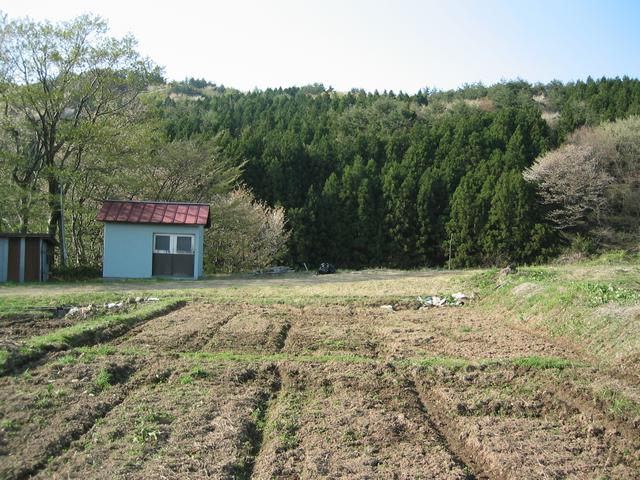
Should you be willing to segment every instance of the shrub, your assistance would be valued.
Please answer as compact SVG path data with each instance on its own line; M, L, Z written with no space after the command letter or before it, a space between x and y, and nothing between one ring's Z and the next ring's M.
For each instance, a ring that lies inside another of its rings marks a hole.
M50 274L50 279L62 281L76 281L96 279L100 278L102 274L102 265L81 265L79 266L58 266L53 269Z

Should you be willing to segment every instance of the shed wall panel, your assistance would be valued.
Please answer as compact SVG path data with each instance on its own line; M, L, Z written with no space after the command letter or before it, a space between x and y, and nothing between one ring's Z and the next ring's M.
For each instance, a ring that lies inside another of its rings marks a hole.
M153 262L153 233L178 234L188 234L195 235L195 255L194 278L199 278L203 273L203 252L204 230L202 226L130 224L116 223L105 223L104 232L103 278L151 278Z
M27 238L25 241L25 260L24 281L40 281L40 245L41 239L37 238Z
M8 238L8 272L7 277L8 281L16 282L20 282L20 276L21 240L20 238Z
M0 238L0 283L7 281L8 257L8 238Z

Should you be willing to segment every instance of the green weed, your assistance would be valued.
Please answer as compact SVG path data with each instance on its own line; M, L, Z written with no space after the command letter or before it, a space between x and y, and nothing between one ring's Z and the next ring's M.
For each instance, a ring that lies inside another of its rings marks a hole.
M108 371L103 369L98 374L94 380L93 387L94 393L99 393L110 388L112 385L113 378L112 374Z
M44 410L48 409L55 406L60 400L66 396L66 392L62 389L55 389L54 385L50 383L47 386L45 390L37 394L35 400L34 405L37 409Z
M597 395L609 405L609 410L611 414L622 416L632 415L633 416L640 416L640 405L625 396L622 392L609 388L603 388Z
M589 306L594 307L606 304L613 301L623 303L628 303L640 300L640 292L627 288L615 285L611 283L603 283L581 282L576 285L579 291L588 298L586 299Z
M167 412L161 411L150 411L137 418L134 426L133 437L134 442L141 444L153 443L157 443L163 434L162 429L160 426L172 423L176 419L173 415Z
M520 279L524 279L528 281L535 281L542 282L557 278L559 274L555 271L547 269L543 269L525 268L527 267L519 269L517 276Z
M77 360L77 356L72 354L66 354L55 361L54 364L59 365L69 365L74 364Z
M3 419L0 423L0 428L6 432L16 432L20 430L21 426L19 422L13 419Z
M209 376L209 372L201 367L199 366L194 366L190 372L190 376L194 378L195 379L201 379L206 378Z

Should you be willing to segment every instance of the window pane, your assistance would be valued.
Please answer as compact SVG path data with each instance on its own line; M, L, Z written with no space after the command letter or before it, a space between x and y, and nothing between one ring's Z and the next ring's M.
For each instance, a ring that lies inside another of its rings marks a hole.
M180 253L192 253L192 237L188 236L178 236L177 239L176 251Z
M167 253L170 249L170 237L167 235L156 235L155 238L155 250L158 251L167 251Z

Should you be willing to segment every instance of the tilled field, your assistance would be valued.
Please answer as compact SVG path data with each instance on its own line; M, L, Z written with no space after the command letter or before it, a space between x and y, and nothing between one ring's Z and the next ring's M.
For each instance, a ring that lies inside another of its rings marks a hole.
M510 329L470 308L388 311L376 307L219 304L192 302L183 308L140 324L107 343L48 354L44 359L0 379L0 478L223 478L227 479L318 478L447 478L519 478L640 479L640 419L628 405L640 400L640 390L635 380L593 367L583 353L523 330Z

